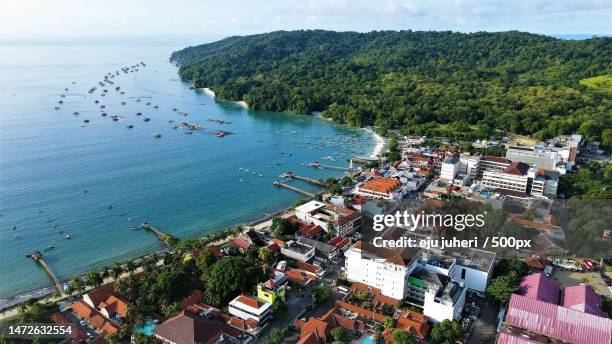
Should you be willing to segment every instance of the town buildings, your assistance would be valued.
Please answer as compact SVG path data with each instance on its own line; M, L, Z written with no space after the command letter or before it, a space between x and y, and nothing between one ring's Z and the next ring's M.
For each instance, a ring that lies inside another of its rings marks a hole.
M374 178L356 187L355 194L376 199L399 200L408 192L398 179L383 177L374 177Z
M357 211L341 206L333 205L313 200L295 208L295 215L300 221L322 227L326 232L332 231L336 235L344 236L349 234L358 229L361 223L361 216Z
M315 249L313 246L294 240L290 240L280 247L281 254L287 257L301 261L307 262L311 260L315 255Z

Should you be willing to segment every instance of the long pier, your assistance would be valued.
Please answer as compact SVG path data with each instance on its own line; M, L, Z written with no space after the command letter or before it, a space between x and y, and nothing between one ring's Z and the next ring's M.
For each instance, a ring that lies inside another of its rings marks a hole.
M165 233L156 227L148 223L144 223L139 226L144 230L149 231L155 234L158 241L166 248L171 248L174 244L173 240L175 240L174 236L171 235L167 233Z
M352 160L352 162L363 164L366 164L371 162L375 162L379 160L380 159L374 158L365 157L359 156L354 156L353 158L348 161Z
M29 255L30 259L31 258L43 268L53 282L57 290L61 293L63 293L63 289L62 284L48 264L45 261L43 256L41 252L37 251L36 251Z
M275 181L274 180L273 185L280 187L284 187L291 190L314 199L315 195L315 194L305 191L293 186L283 183L279 181Z
M279 177L293 179L303 181L310 184L319 186L323 187L327 186L324 183L318 180L302 176L296 175L290 172L288 172L280 175Z

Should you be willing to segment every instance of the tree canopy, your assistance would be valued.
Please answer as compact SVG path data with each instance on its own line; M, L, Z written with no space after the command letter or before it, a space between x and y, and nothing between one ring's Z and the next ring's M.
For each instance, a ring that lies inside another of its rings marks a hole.
M192 81L195 87L210 87L219 98L246 101L251 109L303 113L321 111L323 116L355 126L375 125L383 129L399 128L406 133L434 135L442 131L455 137L488 136L496 129L531 135L541 139L557 135L578 132L591 141L611 142L610 94L579 83L581 79L612 74L612 38L600 37L584 40L561 40L546 36L513 31L492 33L478 32L469 34L450 32L376 31L367 33L300 30L275 32L241 37L236 36L174 52L171 58L181 64L179 73L182 79Z

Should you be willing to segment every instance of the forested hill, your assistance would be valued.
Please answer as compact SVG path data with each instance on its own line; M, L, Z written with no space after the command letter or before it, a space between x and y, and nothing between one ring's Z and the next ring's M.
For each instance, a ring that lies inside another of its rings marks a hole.
M254 109L305 113L317 111L340 122L358 126L373 124L385 129L398 128L405 132L431 134L444 130L453 135L488 135L496 128L543 138L558 134L579 131L592 140L604 140L602 131L612 127L610 93L579 84L580 79L612 74L612 38L603 38L575 41L560 40L545 36L519 32L479 33L469 34L446 32L381 31L368 33L317 31L283 31L240 37L231 37L212 43L187 48L173 53L171 58L181 64L180 77L192 81L196 87L210 87L223 99L244 100ZM612 136L612 128L604 135Z

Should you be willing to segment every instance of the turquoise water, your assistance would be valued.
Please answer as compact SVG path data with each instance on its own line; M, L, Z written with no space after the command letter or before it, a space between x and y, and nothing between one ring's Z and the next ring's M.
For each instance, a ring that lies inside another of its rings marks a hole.
M359 343L362 344L375 344L376 342L372 336L370 335L364 335L359 339Z
M136 328L135 331L137 333L141 333L146 335L151 336L154 334L153 332L157 326L154 322L153 319L147 319L142 327Z
M360 130L343 127L311 116L249 111L229 102L217 102L199 90L192 90L177 78L177 68L166 61L176 47L128 46L59 46L0 46L0 277L0 298L48 286L49 278L25 254L39 249L59 276L64 279L92 268L111 264L114 260L138 256L159 248L153 235L131 228L146 221L179 237L194 237L253 219L293 203L299 196L292 191L274 187L272 183L280 173L290 171L316 178L342 175L342 171L316 170L299 164L316 160L330 165L347 166L346 158L355 154L368 154L374 145L373 138ZM105 74L142 61L148 65L137 72L119 75L112 79L116 84L102 87L98 84ZM203 124L207 129L187 136L182 129L172 129L169 120ZM231 131L234 135L218 138L206 133L216 129ZM208 118L232 121L229 126L208 122ZM125 117L115 122L109 118L114 112ZM172 108L190 113L187 117L179 116ZM100 104L104 104L108 117L101 117ZM261 173L263 177L238 169L240 167ZM67 241L57 230L63 230L72 237ZM304 189L315 190L313 186L294 182ZM108 96L100 97L103 87L108 89ZM98 89L91 95L88 90L95 85ZM114 90L119 85L125 96ZM153 138L154 133L161 133L161 139ZM60 110L53 109L63 99ZM55 249L43 252L51 244ZM330 155L335 160L323 160Z

